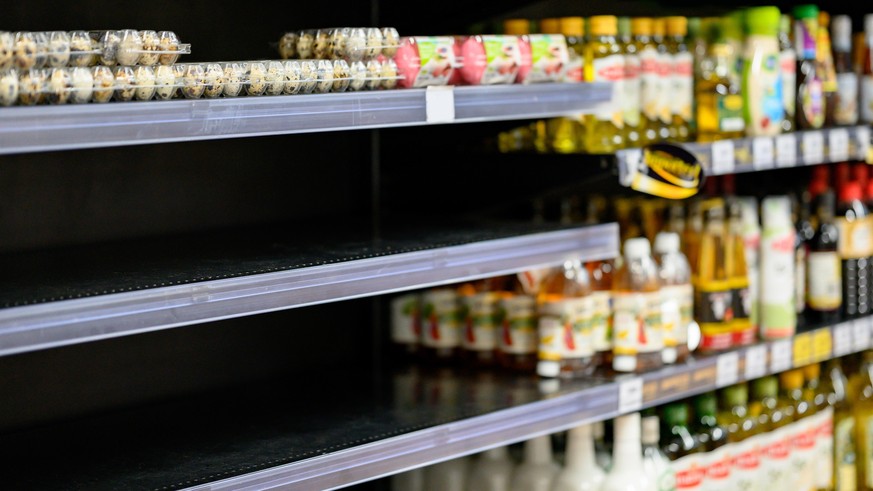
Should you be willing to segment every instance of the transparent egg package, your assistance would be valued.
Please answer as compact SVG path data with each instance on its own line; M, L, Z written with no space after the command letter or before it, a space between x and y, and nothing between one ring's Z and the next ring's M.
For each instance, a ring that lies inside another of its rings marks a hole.
M282 34L277 46L279 54L282 59L323 59L344 60L350 63L358 61L366 62L382 56L392 59L399 45L399 35L396 29L391 27L337 27L331 28L309 29Z

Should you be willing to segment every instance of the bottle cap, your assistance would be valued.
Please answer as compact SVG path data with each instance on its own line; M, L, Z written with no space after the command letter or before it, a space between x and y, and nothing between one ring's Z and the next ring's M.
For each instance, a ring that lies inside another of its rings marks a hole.
M668 35L673 36L687 36L687 18L683 16L671 16L666 18L666 31Z
M552 444L550 435L543 435L529 439L525 442L524 449L524 457L527 462L538 463L548 463L552 462Z
M778 394L778 380L776 376L770 375L754 380L752 386L753 398L757 399L761 399L765 397L776 397Z
M836 199L833 191L829 189L825 189L824 191L817 196L817 208L820 212L825 211L829 215L833 215L836 203L835 204Z
M689 410L687 404L682 402L677 402L675 403L670 403L664 407L664 417L665 423L669 426L688 426Z
M539 32L546 34L556 34L561 33L560 22L559 18L544 18L539 21Z
M660 437L659 418L656 416L647 416L642 418L641 440L643 444L650 445L655 445L659 443Z
M831 22L831 28L833 40L833 46L834 50L844 52L851 52L852 26L851 18L847 15L836 15Z
M781 12L777 7L771 6L765 6L763 7L756 7L750 8L745 11L745 20L749 33L755 35L772 36L776 36L779 31Z
M840 191L839 196L840 202L848 202L858 200L862 200L863 195L860 183L855 181L851 181L844 184Z
M793 11L793 15L795 19L802 20L812 19L818 21L819 10L817 6L810 4L805 5L799 5L794 7Z
M868 38L873 37L873 14L866 14L864 18L864 29L865 33Z
M664 36L666 32L666 21L664 17L653 18L652 25L652 32L653 36Z
M709 393L702 394L694 398L694 409L698 417L709 416L715 416L717 409L716 395L710 391Z
M723 389L722 395L725 403L730 406L744 406L748 404L748 386L744 383L740 383Z
M593 16L589 18L591 34L595 36L615 36L617 33L617 17L609 15L600 15L598 16Z
M703 22L701 17L689 17L687 21L687 25L688 35L692 38L697 38L701 36L702 30L701 32Z
M622 37L627 37L631 35L631 26L630 17L622 16L617 19L617 27L618 35Z
M603 439L605 435L605 424L603 421L599 421L593 424L593 433L595 439Z
M857 181L864 187L868 181L869 175L869 165L865 163L856 163L852 164L851 171L851 175L853 180Z
M791 390L802 388L804 381L803 370L795 369L780 373L779 377L780 385L785 389Z
M812 380L818 379L820 376L820 366L817 362L803 367L803 373L804 377L807 381Z
M580 37L584 35L584 21L582 17L563 17L559 19L560 32L566 36L575 36Z
M641 416L639 412L635 412L617 417L614 421L614 441L620 441L641 442Z
M624 248L625 256L629 259L641 258L651 254L651 248L649 240L644 237L629 238L625 242Z
M635 17L631 19L631 31L633 35L638 36L652 36L652 19L648 17Z
M771 196L765 197L761 204L762 212L762 222L764 227L772 227L781 228L791 224L791 199L787 196L782 195L778 196Z
M504 34L511 35L524 35L530 33L530 21L526 19L515 18L513 19L507 19L503 21Z
M679 252L680 246L680 238L678 234L674 232L659 232L656 236L654 250L659 254L675 253Z

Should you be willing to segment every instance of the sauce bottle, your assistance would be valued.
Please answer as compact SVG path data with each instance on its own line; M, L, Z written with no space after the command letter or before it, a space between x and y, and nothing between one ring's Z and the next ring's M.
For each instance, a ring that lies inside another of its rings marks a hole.
M839 200L837 213L838 237L838 246L842 267L842 314L846 317L855 317L869 314L871 306L869 293L871 273L870 254L873 231L870 226L869 211L863 202L860 184L854 180L844 184L839 191Z
M590 295L591 289L588 272L579 261L568 261L560 268L555 268L544 280L537 299L538 310L539 354L537 372L540 376L572 378L591 374L594 368L593 361L594 350L591 329L592 307Z
M830 323L838 320L842 302L842 280L840 256L838 250L839 232L834 219L835 199L833 191L825 190L816 200L818 226L809 244L809 252L807 268L809 281L808 288L807 305L811 315L816 322Z
M614 422L615 427L614 434L613 465L603 482L600 491L648 491L651 485L643 471L641 441L641 414L636 412L617 417Z
M501 293L498 303L498 323L500 327L500 332L497 356L499 365L503 368L514 372L531 373L535 371L538 358L537 351L536 299L534 294L538 285L531 284L527 289L516 276L513 280L511 289Z
M752 323L751 319L752 303L753 299L750 288L749 271L747 267L744 233L744 223L743 208L739 199L732 197L729 202L729 208L728 231L726 239L726 272L731 295L733 317L731 321L732 345L737 346L745 346L755 342L757 332Z
M612 362L612 299L613 277L615 269L614 260L601 260L586 263L585 267L588 271L591 284L591 291L592 317L591 324L594 353L592 364L596 367L611 366Z
M746 24L749 31L745 44L743 56L744 61L742 90L744 98L743 106L746 117L746 133L750 136L772 136L782 132L782 120L786 114L783 103L779 61L780 54L778 38L780 15L779 9L775 7L756 7L746 10Z
M631 21L629 17L619 17L618 22L618 36L621 46L624 63L624 74L622 85L624 90L621 102L623 126L623 144L628 147L638 147L641 143L641 128L642 124L641 107L641 83L640 79L641 65L637 44L632 37Z
M704 351L719 351L731 348L733 344L733 336L731 324L733 317L733 301L726 267L727 259L727 238L726 234L724 200L720 198L710 198L701 204L707 220L701 240L697 264L697 280L695 284L695 318L700 326L702 336L700 349Z
M502 284L507 282L506 276L489 278L466 284L459 289L461 305L461 316L464 331L461 343L462 349L461 356L467 366L476 367L492 367L497 365L498 333L498 305L502 292L508 289Z
M846 15L838 15L833 17L831 24L833 37L833 56L837 87L835 98L834 123L838 125L856 125L859 119L858 108L858 81L857 74L852 65L852 25L850 17Z
M615 274L613 286L613 354L612 369L618 372L645 372L662 366L663 334L661 323L661 296L656 264L651 255L651 248L648 239L641 237L625 240L623 262Z
M631 21L631 32L640 63L640 107L642 116L640 126L641 145L647 145L659 140L659 129L661 125L659 114L659 90L660 86L659 75L659 69L660 57L657 46L653 39L653 32L652 19L647 17L633 17Z
M679 235L671 232L661 232L656 236L655 245L656 260L658 264L658 273L661 284L662 306L662 323L664 327L664 347L662 359L665 364L678 363L684 362L689 357L688 338L688 327L692 321L693 305L693 288L691 284L690 267L686 257L680 252Z
M692 108L694 96L694 89L693 72L694 60L686 42L687 30L687 18L682 16L672 16L666 18L666 31L667 37L665 41L669 55L671 56L672 70L670 89L668 96L671 101L671 121L669 127L669 135L672 140L680 142L691 141L691 124L693 117Z
M707 42L705 57L698 61L698 75L695 86L697 140L707 142L727 138L742 138L746 124L743 118L743 99L740 92L739 80L732 76L738 54L733 52L733 47L726 39L721 18L706 18L702 23Z
M442 365L453 364L458 360L461 350L461 311L457 288L441 287L427 290L422 295L422 315L423 323L421 344L423 359L429 362Z
M605 478L604 471L596 464L593 434L591 425L586 424L569 429L567 436L566 451L563 468L556 478L551 491L599 491Z
M761 310L760 325L760 334L763 339L777 339L793 336L796 326L796 313L794 305L794 296L795 230L791 220L791 210L790 201L787 196L768 196L762 200L761 208L763 224L760 261L761 289L760 306Z
M780 17L779 28L779 44L780 54L779 61L783 101L785 113L782 123L782 132L790 132L794 130L794 124L796 117L796 107L797 87L796 83L797 71L797 55L792 38L792 19L790 15L782 13Z
M837 98L838 82L834 62L829 31L830 17L828 13L824 11L819 11L819 23L816 46L816 57L818 65L821 70L822 86L825 102L825 125L830 126L835 123L835 117Z
M816 45L818 30L818 8L814 5L801 5L795 7L793 11L795 22L794 37L797 54L797 85L796 114L795 119L796 129L818 129L824 126L826 109L824 96L822 75L816 59L817 49Z
M391 337L394 356L402 360L409 360L416 357L420 349L421 329L421 295L417 292L399 295L391 299Z
M590 36L585 48L585 81L590 82L608 82L612 84L613 101L622 101L623 94L624 63L620 45L617 41L617 20L615 16L603 15L590 17ZM623 146L622 136L623 128L622 108L618 102L603 107L584 117L586 152L595 153L611 153Z

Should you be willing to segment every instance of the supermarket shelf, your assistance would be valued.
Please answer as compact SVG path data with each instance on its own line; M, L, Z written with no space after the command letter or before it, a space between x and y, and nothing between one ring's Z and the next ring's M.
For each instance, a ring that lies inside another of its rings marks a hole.
M461 226L438 235L435 231L406 239L354 242L326 241L324 236L312 231L312 242L301 246L299 238L258 237L250 233L228 234L185 241L112 245L104 248L0 258L0 264L7 273L0 283L0 315L0 356L260 313L468 280L558 264L577 255L586 261L614 257L619 253L617 224L572 228L550 225L514 224L466 229Z
M417 89L282 96L78 105L3 108L0 112L0 154L6 154L228 138L423 125L433 123L461 123L535 118L590 111L599 103L609 102L611 94L608 84L583 84L555 83L530 85L444 87L436 89Z
M575 381L551 381L500 372L398 367L390 370L376 383L365 373L326 374L316 380L277 381L191 400L64 424L0 437L0 455L9 467L3 481L16 488L63 489L84 485L89 489L116 489L121 485L147 489L336 489L537 436L562 431L583 423L600 421L747 380L870 348L873 317L808 330L789 339L767 342L717 355L698 355L687 362L639 376L599 377ZM53 469L51 473L32 472L27 463Z
M871 134L869 126L853 126L818 130L800 131L777 136L724 140L711 143L684 143L680 145L695 155L703 167L705 176L720 175L839 162L850 160L868 160L871 147ZM620 182L626 186L630 185L635 175L645 170L641 148L622 150L616 153Z

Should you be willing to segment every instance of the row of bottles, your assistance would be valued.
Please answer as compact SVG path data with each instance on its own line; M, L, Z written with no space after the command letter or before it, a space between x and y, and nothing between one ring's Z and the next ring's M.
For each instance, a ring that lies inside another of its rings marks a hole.
M864 31L852 34L852 19L845 15L831 16L814 5L798 5L790 12L781 12L777 7L765 6L737 10L720 17L689 18L678 16L660 18L642 17L591 16L587 21L587 31L581 17L540 20L541 31L565 34L572 63L582 64L585 82L611 82L614 102L583 116L541 121L500 134L500 151L528 150L563 153L611 153L623 147L637 147L661 141L709 141L746 136L770 136L794 130L873 122L873 70L870 65L873 13L864 17Z
M391 477L392 489L410 491L421 489L440 491L658 491L716 489L811 491L873 489L873 350L860 354L808 366L738 384L659 407L621 416L609 423L611 439L606 438L603 423L581 425L559 434L538 436L520 444L495 448L470 457L458 458Z

